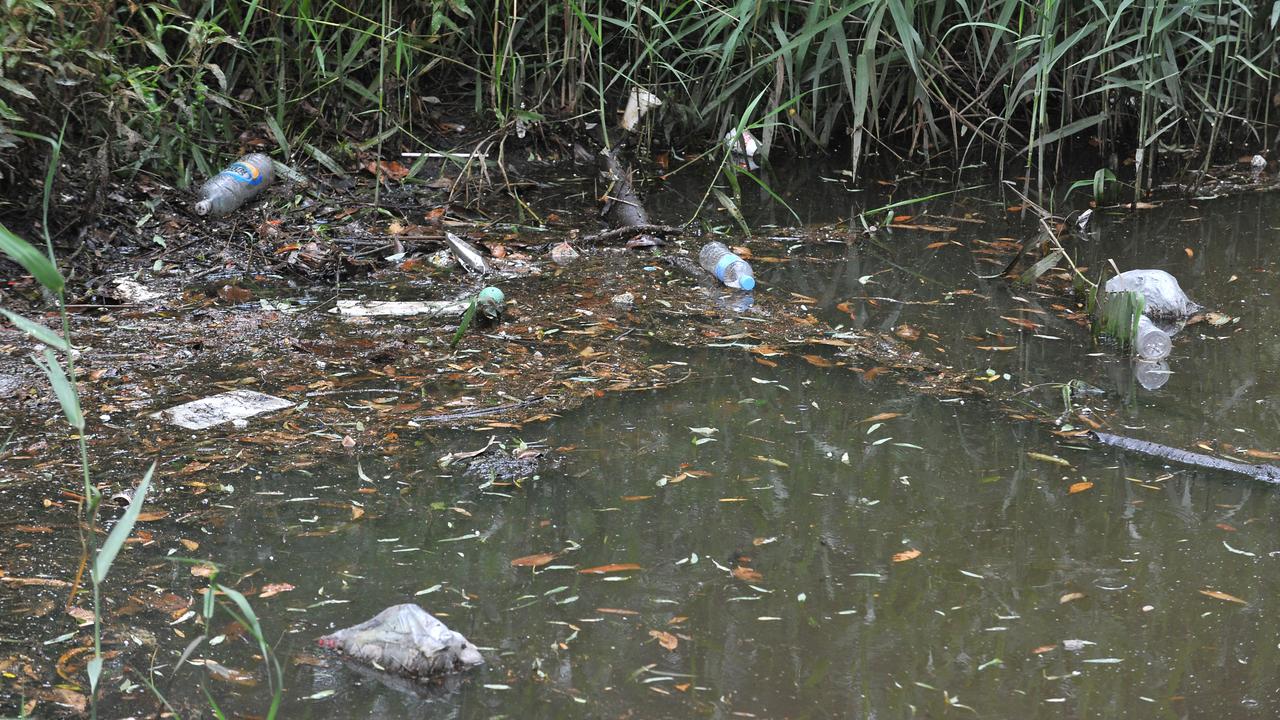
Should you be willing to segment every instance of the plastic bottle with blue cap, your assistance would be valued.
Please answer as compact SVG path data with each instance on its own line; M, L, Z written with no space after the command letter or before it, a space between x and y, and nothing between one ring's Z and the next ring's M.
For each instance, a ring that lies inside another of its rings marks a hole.
M274 178L274 167L270 157L260 152L244 156L205 183L200 189L198 201L193 205L197 215L220 216L230 213L255 196L271 184Z
M727 287L749 291L753 290L755 286L755 280L751 266L744 260L735 254L723 243L716 241L712 241L703 246L699 254L699 264Z

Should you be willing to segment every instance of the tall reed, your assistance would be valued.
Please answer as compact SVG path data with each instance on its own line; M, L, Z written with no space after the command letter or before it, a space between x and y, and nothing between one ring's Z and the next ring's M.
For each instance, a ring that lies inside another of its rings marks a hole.
M569 120L609 121L632 85L644 85L665 99L654 126L657 141L681 145L694 136L709 142L735 126L765 122L766 148L793 154L846 147L854 169L871 153L897 158L967 157L1022 158L1042 180L1060 164L1065 144L1091 142L1100 160L1132 158L1142 192L1162 149L1185 146L1213 152L1237 141L1258 149L1271 145L1278 7L1225 0L955 0L537 0L354 0L343 4L302 0L180 0L122 4L100 0L53 4L38 0L0 0L8 9L0 26L8 39L0 54L0 163L9 178L25 171L16 129L52 134L47 118L73 114L68 144L78 152L103 149L105 165L120 176L148 168L187 183L238 149L245 131L278 145L281 154L332 155L339 164L394 143L416 144L429 135L439 107L468 108L492 126ZM749 102L764 94L752 117L743 117Z

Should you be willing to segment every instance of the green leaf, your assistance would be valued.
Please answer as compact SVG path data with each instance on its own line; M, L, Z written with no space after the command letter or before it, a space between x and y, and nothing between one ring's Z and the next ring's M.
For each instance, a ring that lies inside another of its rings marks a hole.
M134 492L130 504L121 518L112 529L95 558L92 573L92 579L96 586L105 580L111 565L135 525L144 503L156 463L152 463Z
M478 305L476 300L473 298L464 314L452 339L450 345L450 349L455 349L457 345L472 322L476 313Z
M70 352L70 347L64 337L58 335L47 327L10 311L0 308L0 312L16 327L39 341L56 349L66 352Z
M82 432L84 428L84 421L77 392L68 379L52 349L46 348L44 363L37 359L33 361L45 372L48 377L70 425L78 431Z
M95 656L86 663L86 670L88 675L91 692L96 692L96 688L101 674L104 659L100 656Z
M47 288L56 293L62 292L66 282L57 269L47 257L26 241L0 225L0 251L15 261Z

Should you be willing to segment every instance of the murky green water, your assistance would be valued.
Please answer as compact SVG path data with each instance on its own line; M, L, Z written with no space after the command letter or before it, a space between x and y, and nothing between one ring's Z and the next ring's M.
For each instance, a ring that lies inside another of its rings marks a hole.
M313 652L313 638L400 602L419 602L483 648L489 664L451 687L411 694L348 668L289 664L284 717L883 718L980 716L1013 718L1274 717L1280 703L1276 687L1280 495L1270 488L1222 475L1191 472L1058 439L1041 424L1013 421L995 403L922 398L884 374L871 382L791 356L770 357L773 368L739 347L693 353L654 347L654 361L688 362L704 379L658 392L612 394L564 417L501 437L560 448L561 462L513 485L435 465L440 454L482 447L488 435L418 431L421 451L394 457L362 457L307 473L264 468L262 479L238 488L235 519L202 549L238 571L261 567L262 582L292 582L296 590L255 603L282 659ZM933 214L984 218L949 235L891 230L873 244L756 243L757 267L767 291L816 297L815 313L852 331L910 324L926 333L915 348L957 367L996 372L998 393L1080 378L1106 390L1114 431L1186 448L1202 440L1277 451L1278 313L1273 245L1280 201L1249 196L1101 218L1099 232L1079 248L1084 264L1163 268L1178 276L1194 299L1241 320L1220 329L1198 324L1178 336L1164 387L1149 392L1134 382L1129 362L1089 343L1086 331L1057 317L1056 298L975 277L1000 268L974 260L975 242L1024 232L1000 219L1009 200L965 195L929 203ZM860 199L831 183L785 191L808 198L814 222L830 221ZM225 705L264 710L259 692L215 686ZM1019 395L1051 415L1065 410L1056 386ZM541 570L511 567L514 558L548 552L562 554ZM639 570L584 576L577 569L632 562ZM1001 317L1024 317L1043 324L1036 338ZM372 479L378 495L359 495L359 470ZM1034 460L1028 452L1061 456L1070 468ZM352 499L365 504L366 517L350 522ZM680 188L654 202L679 207ZM1246 604L1206 596L1201 590L1229 594Z

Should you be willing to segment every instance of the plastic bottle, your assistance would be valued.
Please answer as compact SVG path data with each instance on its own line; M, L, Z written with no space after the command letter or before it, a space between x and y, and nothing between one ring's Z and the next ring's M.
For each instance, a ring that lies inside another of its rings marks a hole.
M725 245L717 241L713 241L704 245L699 254L699 264L728 287L750 291L755 287L755 280L752 269L746 261L736 255Z
M1160 360L1165 358L1171 353L1172 341L1169 335L1163 330L1155 325L1150 319L1144 315L1139 318L1137 337L1135 346L1138 354L1141 358L1148 360Z
M232 212L271 184L274 178L274 168L271 160L266 154L256 153L244 156L204 184L199 190L199 200L195 203L194 210L199 215L221 216Z

